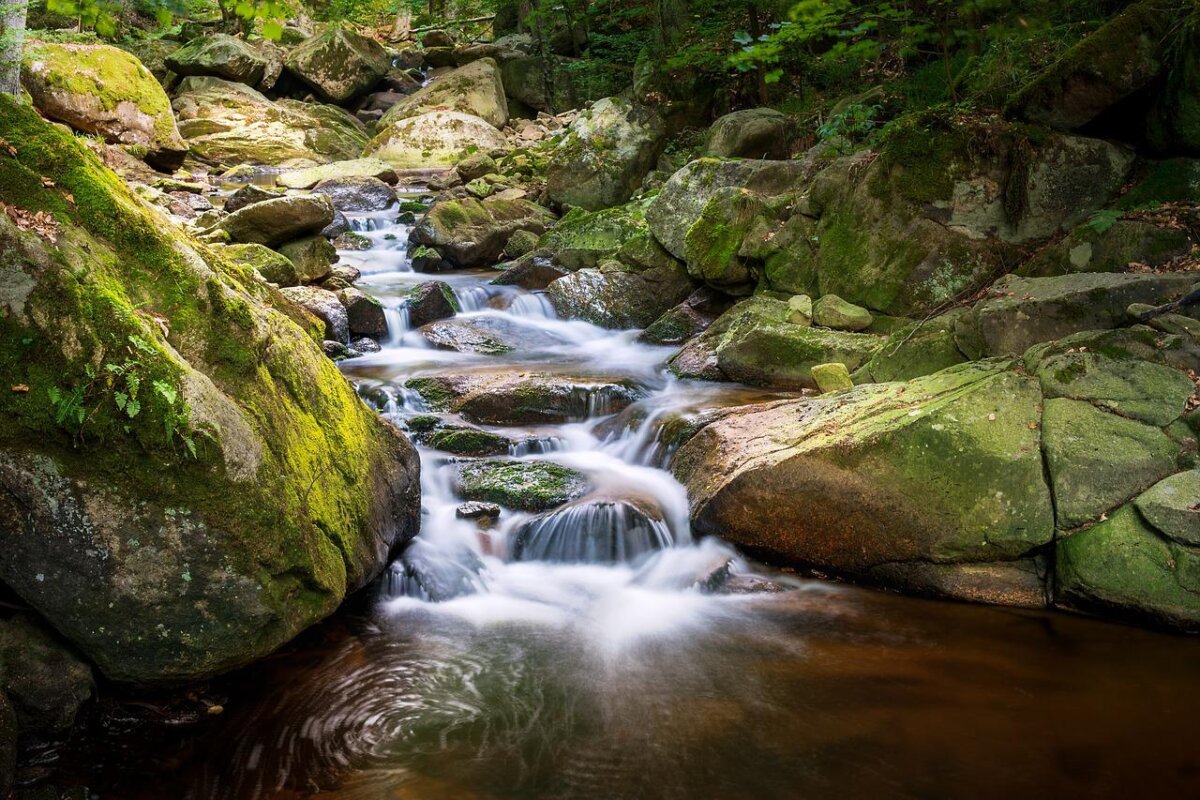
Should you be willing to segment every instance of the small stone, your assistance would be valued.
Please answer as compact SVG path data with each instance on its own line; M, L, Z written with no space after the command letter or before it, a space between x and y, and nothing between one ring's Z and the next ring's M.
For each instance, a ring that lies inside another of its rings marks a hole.
M869 327L875 319L866 309L848 302L834 294L826 294L816 301L813 307L813 321L819 326L837 330L856 331L861 331Z
M465 182L469 182L485 176L496 171L496 161L484 153L476 153L468 156L458 163L455 169L460 178Z
M383 307L373 298L354 288L346 288L337 293L338 298L346 309L350 333L355 335L381 338L388 336L388 326Z
M226 212L231 213L256 203L283 197L283 193L265 189L254 184L247 184L233 192L225 201L224 208Z
M790 311L789 322L803 326L810 326L813 321L813 300L807 295L795 295L788 300L788 304Z
M852 388L854 384L846 365L841 363L827 363L812 367L812 377L821 393L827 393Z
M408 302L410 323L412 327L417 328L434 321L453 317L459 309L458 304L452 289L448 284L440 281L429 281L416 286L409 296Z
M382 348L381 345L373 339L365 337L361 337L353 340L350 345L352 349L364 354L381 352Z
M456 517L463 519L479 519L483 518L492 519L498 518L501 513L501 507L495 503L481 502L467 502L458 506L456 510Z

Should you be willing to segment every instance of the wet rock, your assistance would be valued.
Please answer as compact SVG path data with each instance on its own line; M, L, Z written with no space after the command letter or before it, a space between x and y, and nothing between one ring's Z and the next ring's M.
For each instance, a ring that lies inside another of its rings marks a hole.
M888 564L1010 563L1053 540L1055 527L1050 491L1044 479L1039 428L1041 396L1036 381L1009 369L1003 362L959 366L906 384L863 386L823 398L770 403L729 411L697 433L676 454L672 469L688 490L696 532L718 533L729 542L788 560L859 577Z
M376 353L382 350L381 345L373 339L364 337L354 339L351 343L350 348L362 354Z
M7 402L0 411L6 442L0 450L0 580L111 680L146 685L201 681L262 658L337 609L348 595L378 577L393 550L416 531L419 463L411 445L362 401L310 336L316 327L307 313L240 276L213 248L194 246L142 203L74 137L5 97L0 97L6 136L21 143L17 155L0 159L0 187L21 186L30 174L44 175L99 214L63 215L56 245L0 219L1 284L8 288L6 326L13 336L30 341L21 360L9 363L7 376L45 397L51 384L66 392L82 385L100 344L137 338L145 346L142 406L135 420L113 402L96 403L79 442L55 424L44 403ZM150 392L149 378L167 385Z
M221 33L194 39L167 57L165 65L179 76L210 76L257 87L266 75L269 62L268 58L252 45L241 39Z
M283 193L263 188L251 183L243 186L232 193L225 201L222 210L231 213L256 203L283 197Z
M915 594L997 605L1028 608L1043 608L1050 604L1046 559L1035 557L994 563L959 563L945 564L914 562L887 564L872 568L865 577L868 582Z
M531 253L536 249L540 237L531 231L520 230L513 233L506 244L502 254L505 258L516 259Z
M1084 331L1112 329L1126 325L1126 309L1133 303L1161 304L1178 298L1195 283L1195 277L1184 273L1148 274L1085 273L1044 278L1022 278L1009 275L992 286L990 298L980 301L958 330L959 345L969 356L1019 354L1034 345Z
M224 252L235 262L256 270L264 280L282 287L297 286L301 281L301 277L295 265L287 257L260 244L233 244L225 247Z
M12 703L21 731L28 733L52 734L64 732L71 728L81 706L91 698L94 688L91 668L62 640L37 619L27 614L21 614L0 623L0 690Z
M646 502L598 497L581 499L524 523L513 532L513 557L517 560L568 563L596 563L601 564L633 562L649 554L673 546L673 537L659 509Z
M359 233L348 230L337 235L334 239L332 243L336 250L343 251L355 251L359 252L371 249L373 243L369 237Z
M453 317L460 309L452 288L446 283L439 281L427 281L416 286L410 293L407 301L410 325L416 329L436 321Z
M654 110L616 98L604 98L572 123L566 136L551 152L546 168L546 195L556 204L594 210L622 204L632 196L656 161L665 141L666 125Z
M362 35L347 25L336 25L309 39L293 50L286 62L287 69L311 87L322 98L334 103L344 103L371 89L390 69L390 60L384 48L373 39Z
M441 166L450 167L457 163L465 152L473 148L486 152L506 152L511 147L501 132L485 120L478 117L453 111L432 111L418 116L400 119L381 127L378 134L368 144L365 155L385 161L397 169L426 168Z
M420 328L421 335L432 345L437 348L462 352L479 353L492 355L510 352L516 348L513 344L495 335L486 327L477 323L461 320L446 320L431 323Z
M671 361L671 369L680 376L712 380L731 380L758 386L781 389L817 388L811 368L822 363L839 362L852 371L867 362L879 348L883 340L874 335L817 329L790 322L791 309L787 302L766 297L754 297L739 303L723 315L703 333L684 347Z
M387 126L404 119L418 116L436 110L449 110L479 118L496 128L501 128L507 123L509 115L507 102L498 67L494 60L485 58L459 68L433 81L423 88L392 106L384 116L381 125Z
M853 331L857 332L870 328L874 320L870 312L860 306L855 305L844 300L836 295L828 294L819 298L813 306L812 321L819 326L837 330Z
M311 286L299 286L280 289L281 293L289 300L309 311L324 323L326 339L344 344L348 342L350 331L347 311L335 293Z
M556 507L583 495L589 488L589 483L583 475L566 467L547 461L511 461L487 460L466 462L455 466L455 491L468 500L496 503L507 508L537 512Z
M336 249L321 233L317 235L291 241L279 247L278 252L292 262L298 273L302 282L318 282L331 274L331 267L338 259Z
M354 288L346 288L337 293L338 298L346 310L350 335L385 339L388 335L388 325L384 310L377 300Z
M400 575L392 574L391 579L393 593L434 602L442 602L477 592L481 587L479 576L485 566L472 551L463 547L448 553L431 546L422 539L416 539L406 548L399 561Z
M343 212L335 209L334 217L331 223L321 230L320 235L327 239L334 239L345 234L350 232L351 228L349 221Z
M643 331L640 340L647 343L661 345L682 344L708 329L732 305L733 299L708 287L701 287L693 292L687 299L661 316Z
M342 341L327 340L322 341L321 346L323 351L327 357L334 361L340 361L356 357L360 354Z
M244 85L215 78L193 78L184 79L172 104L178 118L179 130L193 154L211 163L291 166L298 167L357 158L369 140L362 124L347 112L335 106L284 99L273 102L260 93Z
M518 374L477 374L410 379L405 386L418 392L433 409L458 413L468 420L479 424L518 426L574 422L618 412L640 397L642 391L626 383L539 373Z
M219 227L227 232L235 242L252 243L274 246L311 234L317 233L333 221L334 211L332 202L324 196L286 196L249 205L231 214L222 220Z
M1047 468L1053 487L1059 528L1071 529L1097 518L1174 472L1177 468L1178 445L1159 429L1100 410L1088 402L1059 398L1046 401L1042 425Z
M496 519L501 515L502 511L501 507L496 503L476 502L472 501L459 505L456 510L456 517L463 519Z
M350 213L378 211L385 210L397 202L395 191L386 183L376 178L367 176L352 176L327 179L318 184L312 191L330 197L337 210Z
M429 435L425 441L432 448L458 455L476 457L506 455L509 451L511 443L509 439L501 435L474 428L445 427Z
M645 328L692 293L694 286L683 265L673 262L664 267L634 272L618 262L608 262L599 269L586 269L577 271L550 284L547 293L560 317L571 319L581 319L602 327L613 329Z
M717 119L710 128L705 146L705 155L719 158L786 159L790 152L787 116L773 109L759 108L733 112Z
M505 200L493 198L482 200L465 198L460 200L449 200L434 204L409 235L412 242L437 250L443 258L456 267L474 267L495 264L512 234L521 229L541 234L553 220L553 215L541 206L526 200Z
M395 185L399 179L394 169L384 161L372 158L360 158L350 160L340 161L309 168L284 172L276 176L276 183L280 186L292 189L311 189L324 181L349 178L366 177L378 179L390 185Z
M1200 551L1162 537L1145 522L1132 505L1121 509L1091 528L1060 538L1056 541L1055 603L1066 608L1191 631L1200 630L1200 593L1196 592L1195 575L1200 566Z
M543 290L556 280L570 274L568 270L558 267L549 258L535 257L523 259L507 269L491 282L498 285L515 285L531 291Z
M150 72L133 56L119 49L105 45L59 44L31 41L25 48L21 68L21 84L29 93L35 106L45 117L63 122L78 131L102 136L109 143L145 148L147 162L164 169L175 169L182 163L188 149L179 132L166 94Z

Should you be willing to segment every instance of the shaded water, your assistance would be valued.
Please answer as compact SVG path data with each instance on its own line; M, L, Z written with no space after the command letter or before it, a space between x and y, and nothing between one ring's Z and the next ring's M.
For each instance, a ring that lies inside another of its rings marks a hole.
M595 491L555 516L507 511L489 528L458 517L454 457L422 447L423 532L382 579L365 609L332 621L297 646L236 678L223 716L205 726L168 773L145 777L164 755L140 743L99 768L82 768L87 783L101 798L338 798L484 798L1103 797L1200 795L1200 756L1192 738L1200 712L1200 642L1057 615L934 603L768 573L717 541L692 539L683 489L663 468L672 451L662 432L671 421L764 397L745 388L677 382L661 368L670 350L637 344L635 332L613 332L558 319L541 295L489 284L490 274L414 275L403 252L407 231L379 214L354 221L375 242L372 250L342 257L364 271L362 286L388 305L392 334L383 351L344 366L363 394L400 425L430 409L404 382L414 376L548 374L577 387L569 423L520 427L483 426L511 438L510 458L561 463L587 475ZM451 283L464 310L459 318L509 333L517 349L500 356L438 351L407 326L406 290L433 276ZM615 415L617 394L629 390L639 397L630 409Z

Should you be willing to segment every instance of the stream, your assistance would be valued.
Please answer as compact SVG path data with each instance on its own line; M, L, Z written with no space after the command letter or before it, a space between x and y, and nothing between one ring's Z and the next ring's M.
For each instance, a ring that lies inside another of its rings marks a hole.
M665 469L673 452L662 432L668 422L773 396L742 387L677 381L663 369L672 349L640 344L635 331L616 332L557 318L542 294L490 284L496 272L414 273L405 253L408 231L392 214L354 216L353 226L373 240L371 250L340 254L364 274L357 285L387 306L390 334L381 351L342 364L363 397L403 428L435 411L404 382L415 377L536 373L562 377L579 391L578 418L557 425L483 426L512 440L507 459L562 464L587 476L592 493L555 516L505 510L491 525L460 517L455 475L462 458L422 446L423 531L361 601L273 658L236 676L225 711L169 762L148 743L118 736L104 746L121 755L79 770L95 798L221 800L444 798L861 798L1198 796L1200 756L1193 739L1200 713L1200 642L1058 614L927 601L793 576L756 564L720 541L692 536L684 490ZM406 293L431 278L449 283L463 311L456 318L520 341L514 351L491 356L432 348L408 323ZM605 385L636 386L637 402L616 414Z

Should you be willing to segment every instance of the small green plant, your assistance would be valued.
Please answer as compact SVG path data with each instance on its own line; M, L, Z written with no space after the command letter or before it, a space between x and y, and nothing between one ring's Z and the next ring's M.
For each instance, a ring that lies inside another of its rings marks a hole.
M1087 222L1087 226L1097 234L1103 234L1110 230L1113 226L1122 216L1122 211L1111 209L1104 209L1094 213Z
M850 104L833 115L818 127L817 136L820 141L840 140L848 144L860 142L876 131L879 126L877 119L882 109L881 105Z

